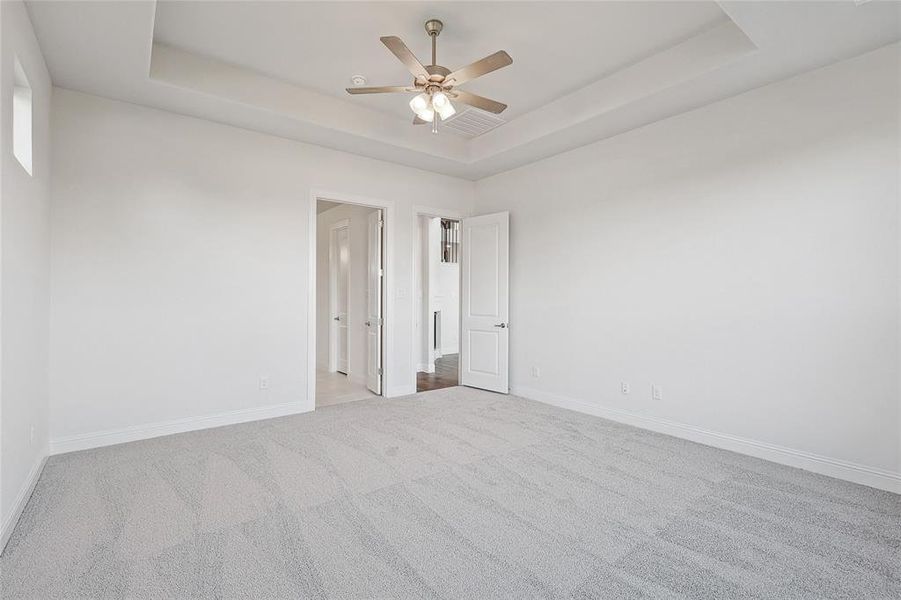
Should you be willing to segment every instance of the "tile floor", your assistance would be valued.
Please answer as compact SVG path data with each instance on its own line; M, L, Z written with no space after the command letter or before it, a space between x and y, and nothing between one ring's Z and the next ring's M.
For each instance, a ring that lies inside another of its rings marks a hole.
M320 407L334 405L363 399L377 397L365 385L352 382L346 375L337 372L333 373L323 370L317 370L316 391L316 407Z

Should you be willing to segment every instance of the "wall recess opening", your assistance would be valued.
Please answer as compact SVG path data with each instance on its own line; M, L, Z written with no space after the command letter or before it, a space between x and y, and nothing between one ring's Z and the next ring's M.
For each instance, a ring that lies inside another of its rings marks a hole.
M32 116L32 90L24 70L18 57L15 57L15 66L13 100L13 148L15 157L29 175L33 175L32 148L33 123Z

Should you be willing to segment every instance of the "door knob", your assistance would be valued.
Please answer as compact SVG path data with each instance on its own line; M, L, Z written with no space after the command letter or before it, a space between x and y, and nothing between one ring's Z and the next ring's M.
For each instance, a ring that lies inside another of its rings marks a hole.
M507 327L507 324L505 323L501 323L499 324L495 324L494 327L501 328L503 328L502 329Z
M370 321L366 321L365 324L367 327L371 326L371 322Z
M333 320L338 321L340 321L340 317L337 316L333 318Z

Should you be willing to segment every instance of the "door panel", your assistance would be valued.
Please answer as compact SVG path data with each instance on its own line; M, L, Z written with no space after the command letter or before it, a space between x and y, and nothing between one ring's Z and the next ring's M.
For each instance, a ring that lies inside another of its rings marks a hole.
M474 331L469 331L470 369L472 372L496 376L499 375L499 361L498 356L500 348L499 336L496 332Z
M347 374L348 370L348 328L349 282L350 257L349 242L349 229L345 227L337 230L337 252L338 256L337 283L337 323L338 327L337 336L337 370L342 373Z
M368 218L368 253L366 342L367 354L367 388L377 394L382 394L382 292L383 270L382 243L382 211L378 210L371 213Z
M349 228L345 225L332 228L330 235L329 258L329 309L330 316L329 339L329 371L347 373L348 367L348 321L350 260L349 249Z
M509 389L509 280L509 214L505 212L464 219L462 223L462 274L463 286L462 309L462 332L464 343L461 347L461 381L463 385L506 393Z
M471 295L470 315L496 318L500 315L498 270L500 234L498 223L490 223L483 226L471 226L468 240L471 251L470 255L478 258L479 263L476 268L469 270L471 289L477 291Z

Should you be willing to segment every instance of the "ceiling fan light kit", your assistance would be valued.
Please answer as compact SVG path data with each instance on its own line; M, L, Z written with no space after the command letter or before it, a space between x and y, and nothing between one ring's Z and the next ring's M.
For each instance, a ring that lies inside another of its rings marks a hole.
M437 133L439 120L450 119L456 112L452 99L486 111L498 114L507 108L505 104L457 89L455 87L481 76L512 64L512 58L504 51L500 51L455 71L437 64L437 38L443 28L443 23L437 19L431 19L425 22L425 29L431 39L431 65L423 66L399 37L389 36L380 38L382 42L404 65L415 78L411 87L395 86L363 87L345 88L351 94L398 93L417 93L409 104L414 114L413 124L432 123L432 133Z

